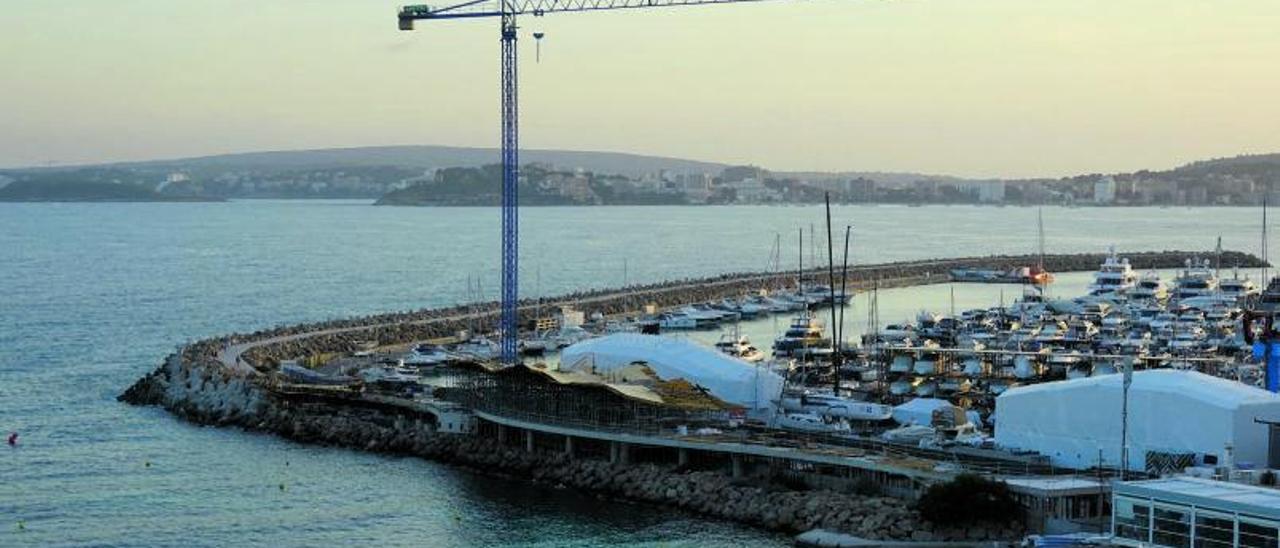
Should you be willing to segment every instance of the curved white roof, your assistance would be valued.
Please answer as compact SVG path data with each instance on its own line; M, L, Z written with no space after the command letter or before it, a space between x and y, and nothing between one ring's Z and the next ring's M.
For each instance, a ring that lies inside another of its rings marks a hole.
M1192 398L1202 403L1226 409L1236 409L1244 404L1278 402L1280 397L1264 390L1237 382L1192 371L1162 369L1135 372L1130 390L1131 397L1140 393L1173 395ZM1021 386L1009 389L999 399L1011 399L1026 395L1088 390L1092 388L1119 389L1123 388L1123 374L1114 374Z
M683 379L706 388L716 397L726 402L754 409L769 407L772 401L778 399L784 379L766 367L749 363L708 347L687 340L663 336L622 333L587 340L567 347L562 351L560 370L565 371L586 370L607 377L610 372L626 368L636 362L644 362L663 380Z

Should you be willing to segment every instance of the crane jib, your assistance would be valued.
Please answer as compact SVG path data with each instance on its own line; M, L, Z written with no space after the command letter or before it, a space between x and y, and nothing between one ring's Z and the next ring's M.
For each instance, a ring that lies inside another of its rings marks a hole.
M527 14L537 16L552 13L688 6L756 2L766 0L517 0L509 3L510 13L516 15ZM486 17L500 17L504 14L501 3L490 0L475 0L436 8L426 5L414 5L402 7L399 14L402 30L412 30L412 21L418 20Z

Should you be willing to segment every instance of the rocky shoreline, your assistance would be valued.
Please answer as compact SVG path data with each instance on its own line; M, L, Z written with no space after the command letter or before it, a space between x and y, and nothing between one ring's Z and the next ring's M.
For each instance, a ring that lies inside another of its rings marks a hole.
M908 501L881 496L826 490L797 489L795 483L759 478L734 480L722 471L685 469L668 465L611 463L607 461L571 457L562 452L530 452L480 436L437 433L429 419L377 407L354 407L328 402L298 402L275 396L248 376L190 366L173 354L157 369L127 390L119 399L133 405L159 405L185 420L199 424L240 427L274 434L300 442L326 444L384 453L413 456L467 468L476 472L580 490L605 498L652 504L782 532L797 533L819 528L876 540L921 541L1011 541L1020 539L1024 532L1018 523L978 525L966 528L945 528L923 521Z

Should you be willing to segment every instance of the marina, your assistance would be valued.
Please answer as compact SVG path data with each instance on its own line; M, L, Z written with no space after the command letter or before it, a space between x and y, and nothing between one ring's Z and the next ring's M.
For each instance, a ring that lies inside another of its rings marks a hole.
M1025 482L1030 478L1157 477L1171 468L1151 468L1151 449L1123 456L1103 453L1074 462L1036 436L1019 438L1017 422L1000 413L1028 388L1121 377L1124 370L1143 380L1165 372L1184 383L1201 374L1241 388L1264 384L1265 368L1252 355L1239 322L1262 295L1246 289L1233 296L1218 290L1217 274L1192 253L1132 254L1148 264L1147 280L1171 275L1183 293L1145 297L1129 259L1112 252L1093 257L1095 272L1056 272L1060 283L1080 283L1081 295L1060 298L1057 288L1022 283L994 289L1017 293L1007 304L955 310L955 287L933 274L939 262L857 267L843 283L809 270L790 291L785 274L753 275L538 301L521 310L557 312L553 318L531 317L520 344L539 348L520 365L503 367L492 361L491 334L469 331L493 317L482 306L429 312L388 322L374 316L351 324L292 329L182 347L152 379L173 375L173 370L219 368L230 383L286 405L285 417L305 416L318 423L309 435L337 443L378 446L462 462L489 462L438 448L440 436L457 436L495 445L530 474L547 474L534 463L555 454L556 463L601 461L615 467L649 466L719 470L732 481L794 481L824 489L863 489L908 501L929 487L966 473ZM910 283L940 284L951 289L951 314L916 312L914 321L881 325L880 294ZM1081 531L1102 522L1095 506L1082 521L1053 521L1052 530L1013 525L976 534L934 530L913 535L908 528L863 530L873 538L983 540L1035 532ZM379 439L323 425L332 405L409 420L417 435L392 430ZM859 525L830 515L783 523L748 504L731 517L766 527L802 531L825 522L838 530L857 530ZM1193 442L1190 446L1157 448L1191 467L1219 462L1222 447ZM858 317L859 303L869 321L852 335L837 336L820 317ZM123 396L127 401L164 403L168 397L145 379ZM199 422L243 421L227 411L182 411ZM665 488L622 493L629 497L676 504ZM1033 499L1081 495L1016 486ZM1081 264L1080 257L1045 256L1043 265ZM869 272L906 274L884 282L855 277ZM1280 401L1258 408L1280 421ZM1258 261L1245 255L1221 253L1252 268ZM753 340L767 340L768 324L777 335L764 351ZM673 480L655 471L654 486ZM1255 428L1235 439L1267 435ZM849 288L833 299L834 284Z

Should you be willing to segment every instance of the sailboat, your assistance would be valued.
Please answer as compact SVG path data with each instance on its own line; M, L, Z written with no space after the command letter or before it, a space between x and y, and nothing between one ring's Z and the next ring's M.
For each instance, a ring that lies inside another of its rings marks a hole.
M1038 210L1038 229L1039 259L1037 264L1029 269L1028 275L1028 279L1031 284L1042 287L1054 282L1054 276L1044 268L1045 242L1043 216L1042 208Z

